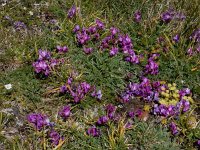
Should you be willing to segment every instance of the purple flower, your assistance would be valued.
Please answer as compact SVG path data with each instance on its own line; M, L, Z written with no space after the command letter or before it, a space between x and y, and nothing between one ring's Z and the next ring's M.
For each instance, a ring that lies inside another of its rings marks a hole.
M86 54L90 54L93 50L93 48L88 48L84 47L83 49L85 53Z
M148 74L154 75L158 74L159 70L158 72L158 68L159 68L157 63L150 58L148 61L148 63L145 67L145 73Z
M200 140L197 140L197 145L200 146Z
M139 62L139 56L134 53L135 54L132 54L126 57L125 60L126 61L134 64L138 64Z
M98 29L104 29L105 27L104 23L102 22L98 19L96 19L96 24Z
M160 82L161 81L153 81L152 86L154 87L152 88L159 89L161 85Z
M128 122L127 122L124 127L127 129L129 129L134 125L132 123Z
M67 92L67 88L66 85L64 85L60 87L60 92L62 93L66 93Z
M178 133L177 127L175 123L173 122L171 122L170 125L170 129L172 134L175 135Z
M50 71L50 69L47 63L45 63L47 62L42 60L42 61L37 60L39 61L34 62L33 65L34 68L36 73L42 73L47 76L49 75Z
M110 51L110 56L115 56L118 52L118 48L116 47L112 47L112 49Z
M92 34L96 33L97 29L96 26L91 26L88 28L88 32L91 34Z
M39 49L38 52L39 56L39 60L47 60L51 58L51 53L49 51L45 50L43 50Z
M70 92L71 96L74 98L74 102L76 103L80 102L89 91L91 87L90 86L88 83L84 82L83 82L80 84L72 90Z
M56 130L51 130L49 134L50 142L54 145L58 145L60 140L62 139L58 132L54 131Z
M95 91L97 90L94 90L91 95L93 97L98 98L96 99L101 100L102 96L101 90Z
M95 127L92 127L87 130L87 134L93 136L94 137L98 137L100 134L100 130Z
M179 42L180 36L178 34L174 36L173 39L174 42L177 43Z
M109 118L109 119L113 119L114 117L114 115L116 108L114 105L110 104L108 104L105 109L106 109L107 114Z
M100 38L100 34L99 33L95 33L94 35L93 33L93 38L94 40L98 40Z
M112 27L111 26L110 31L113 36L116 35L119 31L120 30L114 27Z
M26 29L27 28L25 24L24 23L24 22L19 21L15 21L14 24L14 28L17 30Z
M135 112L131 111L129 112L128 113L128 117L132 118L132 120L135 116Z
M180 99L181 99L185 96L191 94L191 90L189 88L185 88L181 90L179 90Z
M185 112L189 110L190 109L190 105L189 101L185 100L182 100L183 112Z
M141 13L138 9L134 14L134 21L138 23L141 21Z
M63 52L64 53L68 51L68 47L66 46L62 46L64 47L60 46L55 47L57 48L58 52Z
M63 120L66 120L70 115L70 106L68 105L64 106L59 112L59 116L61 116Z
M68 18L72 19L76 14L76 6L74 4L68 11Z
M50 125L50 123L49 118L45 115L38 113L31 113L33 114L29 114L27 117L28 122L33 124L35 126L36 130L40 130L45 127L49 125Z
M70 76L67 81L68 85L71 85L73 80L72 76L71 78Z
M50 67L54 67L60 62L56 59L51 59L50 62Z
M168 23L172 20L174 15L173 15L172 11L169 10L169 11L164 12L161 14L161 18L163 22Z
M190 47L187 51L187 55L192 56L193 54L193 49Z
M75 25L74 29L73 30L74 33L78 33L76 32L80 31L80 26L79 25Z
M84 28L83 28L81 32L77 32L76 36L78 43L78 44L83 45L84 45L90 40L90 36L89 35Z
M103 116L99 118L97 122L98 125L103 125L107 123L109 119L107 116Z
M189 39L194 41L198 43L199 41L200 43L200 28L195 30L194 30L190 37L189 38Z

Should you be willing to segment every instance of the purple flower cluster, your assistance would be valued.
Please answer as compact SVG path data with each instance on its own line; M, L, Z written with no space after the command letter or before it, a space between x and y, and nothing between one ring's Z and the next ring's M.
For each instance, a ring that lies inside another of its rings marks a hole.
M141 97L143 100L148 101L158 101L159 99L159 94L158 90L160 86L160 84L159 82L155 82L151 83L150 80L144 77L144 79L143 77L141 83L129 83L129 84L126 89L122 94L121 96L122 102L126 102L125 103L130 101L133 97Z
M49 60L51 57L51 53L49 51L45 50L38 49L40 50L38 50L39 58L38 60Z
M102 98L102 94L101 90L96 91L96 89L94 89L94 90L91 94L91 96L96 98L97 100L101 100Z
M179 42L180 36L178 34L174 36L173 39L174 42L177 43Z
M175 115L177 112L177 108L176 107L172 105L168 106L155 104L153 108L153 114L156 115L167 117Z
M174 135L175 135L179 132L178 131L176 124L173 122L171 122L169 126L170 126L171 133Z
M57 59L51 58L51 53L49 51L45 50L43 50L39 49L38 52L39 56L37 61L33 62L33 64L32 64L34 68L36 73L40 73L46 75L44 76L48 76L50 73L51 69L55 67L57 65L61 63L64 63L63 59Z
M115 114L116 108L114 105L110 104L108 104L105 109L108 117L109 119L113 119Z
M88 48L84 47L83 50L85 53L85 54L89 54L93 52L93 48L89 47L91 48Z
M101 21L97 19L96 22L97 23L93 26L87 27L89 28L85 28L83 27L80 31L80 26L78 25L77 24L73 30L74 33L76 33L76 38L79 45L87 45L87 43L91 40L98 40L100 36L100 30L101 32L104 28L104 25L102 21L101 23ZM91 51L92 50L86 49L84 51L89 54Z
M50 70L49 66L46 61L42 60L39 60L33 63L33 67L35 68L35 72L38 73L42 73L47 76L49 75L50 71Z
M161 19L164 23L168 23L172 21L173 19L177 19L183 21L181 20L185 20L186 16L181 12L176 12L172 9L170 9L166 11L161 14Z
M161 18L163 22L168 23L173 19L174 15L175 14L171 11L169 10L165 12L164 11L161 15Z
M134 21L138 23L141 21L142 16L140 11L138 9L136 12L135 10L134 17Z
M162 105L156 104L154 105L153 110L153 114L156 115L167 117L175 116L175 117L179 115L182 111L183 113L188 111L190 109L190 105L189 101L183 100L179 101L175 106L173 105L167 106L160 104Z
M148 62L146 66L145 67L144 73L146 74L157 75L159 71L158 69L159 69L158 63L155 62L155 59L160 55L156 54L152 54L154 55L150 56L150 59L149 57Z
M49 53L47 50L40 50L42 49L38 50L39 57L37 61L33 63L33 67L35 68L35 72L38 73L42 73L46 75L47 76L49 75L50 71L50 67L48 62L51 57L50 51Z
M119 29L115 28L116 27L111 27L110 30L110 34L103 39L100 46L101 50L109 49L111 51L109 52L110 56L115 56L120 50L124 55L125 53L125 61L127 61L131 63L139 63L139 56L136 55L133 49L133 44L131 39L128 35L124 35L120 34L120 33Z
M68 11L68 18L72 19L76 14L76 6L74 4Z
M80 83L77 87L71 89L70 92L70 93L73 98L75 103L77 103L81 101L84 97L90 90L91 86L87 83L85 82Z
M100 134L100 130L98 129L94 126L95 127L91 127L87 130L87 134L93 136L94 137L98 137Z
M64 53L69 51L67 50L69 50L67 46L63 46L63 47L58 45L56 48L58 52L63 52Z
M64 120L66 120L70 115L70 107L71 106L67 105L65 106L60 110L58 114L59 114L60 117Z
M195 30L194 30L190 37L189 38L189 39L194 41L198 43L200 42L200 28Z
M49 134L48 135L50 139L50 142L54 145L58 145L61 139L62 140L63 140L63 136L62 138L59 133L54 130L51 130Z
M103 116L99 118L97 122L98 125L103 125L107 123L109 119L107 116Z
M187 95L190 95L191 94L191 90L189 88L185 88L181 90L179 90L179 94L181 98L182 98Z
M73 78L71 77L69 77L67 81L67 84L61 86L60 89L60 93L63 94L67 93L71 95L73 98L75 103L79 103L84 97L84 96L90 92L91 92L91 96L97 99L97 100L101 100L102 99L102 95L103 95L101 91L102 90L96 90L96 88L94 85L93 87L89 84L87 82L83 82L78 85L74 84L72 84Z
M19 21L15 21L14 24L14 28L17 30L26 29L27 28L24 22Z
M49 118L45 115L38 113L31 113L33 114L29 114L27 117L28 122L33 124L36 129L36 130L40 130L45 127L50 125L50 123Z

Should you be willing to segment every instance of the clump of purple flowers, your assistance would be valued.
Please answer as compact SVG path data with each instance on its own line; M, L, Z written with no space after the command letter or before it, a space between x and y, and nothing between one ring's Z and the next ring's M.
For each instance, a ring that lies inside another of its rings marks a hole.
M14 28L17 30L26 29L27 27L24 22L19 21L15 21L14 24Z
M165 12L164 11L161 15L161 18L164 23L168 23L171 22L172 18L173 20L174 15L173 11L169 10Z
M115 56L118 52L118 47L112 47L109 54L111 55L109 56Z
M178 43L180 38L181 37L177 34L173 37L173 41L176 43Z
M186 16L181 12L177 12L172 9L170 9L166 11L161 14L161 19L164 23L168 23L172 21L173 19L177 19L181 21L185 20Z
M42 60L39 60L33 63L33 67L35 68L35 72L38 73L42 73L47 76L49 75L50 71L50 70L49 66L46 61Z
M120 33L119 29L115 28L116 27L111 27L110 30L110 35L106 36L102 41L100 47L103 51L107 49L111 50L110 51L109 53L110 55L111 56L115 56L120 50L125 56L125 61L136 64L139 63L139 56L136 55L133 49L133 44L131 39L128 35L124 35L120 34Z
M109 119L107 116L103 116L99 118L97 122L98 125L103 125L107 123Z
M107 117L108 115L109 119L113 119L114 117L115 112L116 110L116 106L112 105L113 104L108 104L105 109L107 113Z
M70 111L70 107L71 106L67 105L65 106L60 110L58 114L59 114L60 117L64 120L66 120L70 115L71 109Z
M170 126L171 133L174 135L175 135L179 132L178 131L176 124L173 122L171 122L169 126Z
M40 130L45 127L50 125L50 121L48 117L45 115L38 113L31 113L33 114L29 114L27 117L28 122L32 124L33 124L36 129L36 130Z
M145 77L144 76L141 80L141 83L132 83L132 82L128 84L126 89L125 90L121 95L122 102L124 103L129 102L132 98L137 97L139 97L146 101L150 102L151 101L158 101L159 99L159 92L158 92L160 87L160 83L158 82L151 83L149 79Z
M91 96L96 98L97 100L101 100L102 98L102 94L101 90L96 91L95 87L94 90L91 94Z
M141 17L141 13L138 9L134 14L134 21L138 23L141 21L142 15Z
M157 75L159 71L158 69L159 69L158 63L156 62L155 61L159 55L160 54L153 54L149 57L147 65L145 67L144 73L146 74Z
M87 130L87 134L93 136L94 137L98 137L100 134L100 130L98 129L94 126L95 127L91 127Z
M73 30L74 33L76 33L76 37L78 44L82 46L83 45L87 45L89 41L93 40L94 41L98 40L100 36L100 32L104 29L104 26L103 22L101 22L98 18L96 21L96 24L87 28L83 27L81 30L79 25L76 25ZM91 49L84 49L84 50L86 53L87 54L91 52Z
M76 6L74 4L68 11L68 18L72 19L76 14Z
M153 108L153 114L156 115L167 117L173 116L174 115L180 112L177 111L177 107L172 105L168 106L155 104Z
M93 49L94 48L89 47L91 48L88 48L84 47L83 50L85 53L85 54L89 54L92 53Z
M49 75L50 71L50 67L48 63L48 62L51 57L51 56L50 52L46 50L41 50L41 49L38 51L39 57L37 61L33 63L33 67L35 68L35 72L38 73L42 73L46 75L47 76Z
M49 51L40 49L38 51L39 56L39 60L49 60L51 57L51 53Z
M191 94L191 90L188 88L184 88L180 90L179 91L180 98L181 100L184 96L189 95Z
M48 76L49 75L51 70L57 65L61 63L64 63L63 59L55 59L51 57L51 53L49 51L40 49L38 51L39 57L37 61L33 62L33 64L32 64L35 70L35 72L39 74L40 73L46 75L44 76Z
M48 136L49 136L50 140L50 142L54 145L58 145L61 139L62 141L63 139L58 132L54 131L56 130L51 130Z
M200 28L195 30L194 30L190 37L189 38L189 39L194 41L198 43L199 41L200 43Z
M64 53L69 51L67 50L69 50L67 46L63 46L63 47L58 45L56 48L58 52L63 52Z
M72 88L70 91L71 96L74 98L74 102L77 103L81 101L84 97L90 90L91 87L90 84L87 83L87 82L83 82L81 83L76 87Z

